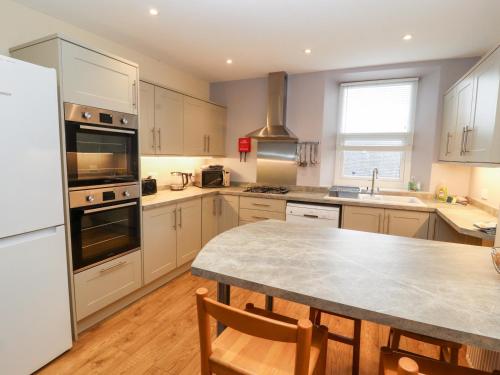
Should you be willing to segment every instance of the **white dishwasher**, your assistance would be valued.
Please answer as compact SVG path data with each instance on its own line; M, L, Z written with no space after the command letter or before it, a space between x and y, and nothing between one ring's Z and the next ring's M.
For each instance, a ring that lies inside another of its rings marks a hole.
M308 204L289 202L286 207L286 221L293 223L309 224L317 226L330 227L334 227L338 228L340 223L340 207L336 206L331 206Z

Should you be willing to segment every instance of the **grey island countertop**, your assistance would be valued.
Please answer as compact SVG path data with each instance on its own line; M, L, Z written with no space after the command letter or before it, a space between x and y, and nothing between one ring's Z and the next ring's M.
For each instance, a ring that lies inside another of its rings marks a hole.
M200 252L192 265L192 274L232 285L356 318L367 320L422 334L472 345L500 352L500 276L493 268L488 248L360 232L341 229L299 225L273 220L268 220L234 228L212 239Z

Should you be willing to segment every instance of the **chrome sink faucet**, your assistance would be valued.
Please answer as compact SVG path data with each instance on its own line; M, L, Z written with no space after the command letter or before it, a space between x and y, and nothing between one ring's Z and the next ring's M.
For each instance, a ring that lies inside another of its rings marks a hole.
M378 168L374 168L372 174L371 190L370 195L374 196L375 184L375 179L378 178L378 172L379 174Z

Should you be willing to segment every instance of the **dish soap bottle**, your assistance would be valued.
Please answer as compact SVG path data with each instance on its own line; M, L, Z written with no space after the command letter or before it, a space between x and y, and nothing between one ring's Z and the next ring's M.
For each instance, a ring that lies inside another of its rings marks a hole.
M417 191L417 185L416 180L414 176L413 175L408 183L408 190L411 191Z
M448 191L447 187L443 184L439 184L436 188L436 199L443 202L446 202L448 197Z

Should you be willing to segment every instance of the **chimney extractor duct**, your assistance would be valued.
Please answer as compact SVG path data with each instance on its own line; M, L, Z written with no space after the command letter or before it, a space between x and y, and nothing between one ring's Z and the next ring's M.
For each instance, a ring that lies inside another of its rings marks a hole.
M276 72L269 74L268 79L267 117L267 125L248 134L247 136L260 140L277 141L284 141L297 142L298 138L290 130L286 128L287 87L287 72Z

